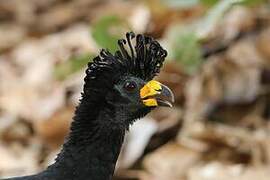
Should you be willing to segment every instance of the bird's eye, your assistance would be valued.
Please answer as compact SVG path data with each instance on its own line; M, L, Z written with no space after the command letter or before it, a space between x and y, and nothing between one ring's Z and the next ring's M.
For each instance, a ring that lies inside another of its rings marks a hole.
M135 90L137 86L135 82L131 81L128 82L127 81L124 85L124 88L128 91L130 92L134 90L134 88Z

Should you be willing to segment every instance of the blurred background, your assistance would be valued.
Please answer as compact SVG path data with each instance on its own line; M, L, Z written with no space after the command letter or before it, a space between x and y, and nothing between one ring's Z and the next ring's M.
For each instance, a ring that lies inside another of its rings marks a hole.
M31 174L40 171L53 162L68 131L70 123L82 89L84 73L87 62L97 55L101 47L113 51L117 49L116 39L125 37L125 32L132 31L149 35L157 39L168 51L168 58L160 75L157 79L171 88L176 96L175 108L165 108L157 109L148 116L135 123L126 138L124 146L118 161L114 180L269 180L270 174L270 1L264 0L117 0L0 0L0 177L4 177Z

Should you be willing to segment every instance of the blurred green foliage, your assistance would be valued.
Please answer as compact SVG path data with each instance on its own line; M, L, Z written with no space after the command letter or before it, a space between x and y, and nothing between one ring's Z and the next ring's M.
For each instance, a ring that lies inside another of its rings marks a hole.
M202 62L201 49L200 41L204 39L211 30L219 21L228 9L229 10L234 4L251 5L256 5L267 0L187 0L161 0L159 1L171 8L189 8L199 4L203 4L210 7L208 11L207 10L205 16L195 22L183 26L180 24L173 25L170 29L168 34L169 54L171 59L174 59L183 65L185 71L189 74L193 74L200 66ZM100 18L92 25L91 34L96 43L101 47L109 50L114 53L118 48L117 40L123 37L123 33L130 30L127 20L116 15L108 15ZM55 75L57 79L62 80L71 74L80 70L85 67L85 66L94 56L90 54L85 54L73 58L63 63L56 66L55 71Z
M219 0L201 0L201 3L208 6L211 6L217 3Z
M81 55L71 58L67 61L63 63L59 64L55 67L54 74L57 80L63 80L70 75L80 70L86 66L88 62L92 60L94 57L94 55L92 54L85 54Z
M179 62L183 66L186 73L191 74L195 73L201 65L202 61L201 45L200 43L211 31L223 16L227 10L229 10L236 2L240 2L242 0L228 0L224 1L221 1L213 6L207 13L204 17L189 24L181 25L176 25L172 27L168 34L169 38L169 47L170 47L169 51L171 54L171 58Z
M243 3L243 4L247 5L251 5L251 6L260 4L261 3L268 1L266 0L244 0Z
M202 59L200 47L199 40L194 30L184 27L180 27L174 26L169 33L170 49L169 47L170 57L178 62L183 66L186 73L191 74L192 74L198 69L202 62Z
M206 13L204 17L197 19L189 24L176 24L172 26L168 32L167 36L169 51L170 58L180 63L183 67L186 73L191 74L195 73L198 69L202 63L203 59L201 49L201 43L215 27L220 21L226 12L236 4L247 5L254 5L257 3L263 2L263 0L225 0L221 1L215 0L201 0L197 3L203 3L211 7ZM167 2L170 3L174 1L176 5L176 0L171 0ZM189 5L195 3L195 1L191 1ZM182 5L179 0L178 5Z
M94 39L99 46L103 48L108 49L112 52L114 52L118 49L117 40L121 38L122 37L122 33L127 29L129 29L127 21L120 17L115 15L111 15L109 16L105 16L99 19L92 27L92 35Z
M91 34L93 38L98 45L103 48L108 49L112 52L115 52L118 48L117 40L121 38L123 33L122 32L126 31L127 28L128 30L128 25L126 21L118 16L114 15L109 15L111 16L105 16L101 17L95 24L94 23L91 30ZM70 58L69 60L56 66L55 71L55 77L60 80L63 80L70 75L80 70L86 66L86 64L94 58L94 54L83 54L78 56Z

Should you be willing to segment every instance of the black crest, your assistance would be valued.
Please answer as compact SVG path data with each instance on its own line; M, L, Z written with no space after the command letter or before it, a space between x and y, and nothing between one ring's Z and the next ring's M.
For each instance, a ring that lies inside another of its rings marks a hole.
M95 57L92 62L88 63L88 68L86 71L86 76L85 81L90 81L97 78L102 77L108 80L108 78L116 80L122 75L126 74L130 74L140 78L147 81L152 79L160 70L167 55L167 51L163 49L157 41L150 37L139 34L140 35L136 35L132 32L126 33L126 39L118 40L119 49L113 56L108 50L102 49L99 56ZM135 46L133 44L135 38Z

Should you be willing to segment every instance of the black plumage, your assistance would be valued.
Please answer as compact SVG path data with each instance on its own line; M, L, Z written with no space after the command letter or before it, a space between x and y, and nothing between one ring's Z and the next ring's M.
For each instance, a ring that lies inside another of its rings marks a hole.
M51 165L45 170L35 175L13 178L9 178L15 180L108 180L112 178L115 166L125 134L130 125L136 120L144 116L161 102L162 98L153 99L156 94L163 94L162 88L153 90L156 93L149 96L151 102L157 103L157 105L147 105L142 101L147 99L147 97L141 98L143 93L141 89L159 72L167 53L158 42L149 37L132 33L127 33L126 38L118 41L120 50L113 55L107 50L101 50L100 55L88 64L86 71L85 82L80 103L76 109L72 124L70 133L63 146L61 151L57 157L55 163ZM164 95L172 97L172 95L168 88L164 87ZM136 39L134 47L132 39Z

